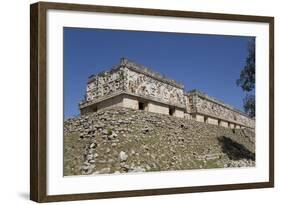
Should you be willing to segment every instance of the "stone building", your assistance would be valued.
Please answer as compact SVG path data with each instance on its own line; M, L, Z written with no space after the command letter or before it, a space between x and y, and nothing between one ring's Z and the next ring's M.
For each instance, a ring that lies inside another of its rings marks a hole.
M255 120L251 118L241 111L214 98L209 96L206 94L196 90L193 90L185 93L186 107L186 117L197 121L204 122L211 124L218 125L225 127L234 128L245 128L243 127L251 128L255 128Z
M193 119L198 121L230 128L244 128L242 127L254 128L255 121L242 112L211 97L201 92L195 90L185 93L184 89L184 85L155 72L148 68L124 58L122 58L119 64L113 67L111 70L102 72L96 75L90 76L88 80L85 98L79 105L81 114L85 114L91 112L95 112L102 109L117 106L147 111L157 113L169 115L182 118Z
M114 106L119 106L164 114L168 114L179 117L184 117L185 105L184 86L155 72L154 72L147 68L125 59L121 59L120 64L111 69L110 71L106 71L93 76L90 76L87 85L86 99L80 105L80 109L82 114L89 112L94 112L103 108Z

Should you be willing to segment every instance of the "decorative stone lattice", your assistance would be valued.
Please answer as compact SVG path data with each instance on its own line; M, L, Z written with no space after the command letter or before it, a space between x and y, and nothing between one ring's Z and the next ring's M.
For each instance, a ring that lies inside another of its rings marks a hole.
M144 97L150 98L154 100L159 102L168 103L172 105L177 105L184 106L185 102L183 86L175 83L175 81L170 80L151 71L145 70L140 70L136 64L128 63L127 59L121 62L121 66L108 72L104 72L97 75L91 77L88 82L86 96L86 101L88 102L99 99L101 97L110 95L121 91Z
M189 109L190 113L200 113L209 116L235 123L244 125L248 127L254 128L255 126L255 121L247 116L243 113L240 111L213 98L201 92L197 91L192 91L187 94L187 100L190 104L190 108Z
M147 76L143 74L138 73L134 71L132 71L125 67L127 82L126 86L126 90L130 93L136 94L140 96L144 96L152 98L157 101L167 103L174 105L180 105L184 106L185 104L184 93L183 89L175 87Z
M117 70L113 70L110 72L104 72L98 75L91 77L88 83L87 88L86 97L86 101L90 101L95 100L103 96L109 95L115 93L119 91L124 91L124 72L121 68Z
M94 111L105 108L107 106L115 106L113 105L128 107L136 109L141 108L137 103L143 100L150 106L147 110L164 114L170 114L179 117L185 117L188 119L195 119L201 122L205 122L216 125L220 125L225 127L236 128L246 127L251 128L255 128L255 120L250 118L244 113L216 99L196 90L184 93L184 86L176 81L169 79L158 73L148 68L130 61L127 59L121 59L120 63L109 71L106 71L90 77L88 81L86 95L84 101L80 104L81 114L83 108L85 113ZM125 103L124 97L117 98L117 96L123 94L131 96ZM98 108L93 108L96 104Z

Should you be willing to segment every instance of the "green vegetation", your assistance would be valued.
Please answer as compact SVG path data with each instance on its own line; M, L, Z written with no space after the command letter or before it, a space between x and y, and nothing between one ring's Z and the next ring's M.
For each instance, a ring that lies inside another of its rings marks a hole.
M243 100L244 108L245 112L251 117L255 117L255 40L251 40L253 41L249 41L248 48L248 54L244 68L241 70L240 77L236 82L237 86L240 86L245 93L246 91L246 96Z

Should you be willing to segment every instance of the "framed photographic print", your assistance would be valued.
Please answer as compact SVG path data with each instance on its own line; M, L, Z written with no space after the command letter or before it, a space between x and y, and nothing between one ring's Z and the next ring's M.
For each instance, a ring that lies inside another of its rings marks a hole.
M274 187L274 21L273 17L133 8L40 2L31 5L30 31L31 93L30 183L31 201L44 202L169 194L259 188Z

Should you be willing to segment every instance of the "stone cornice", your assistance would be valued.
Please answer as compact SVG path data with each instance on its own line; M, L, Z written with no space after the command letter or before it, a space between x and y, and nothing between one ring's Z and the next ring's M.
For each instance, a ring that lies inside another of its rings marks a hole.
M120 65L117 65L113 66L110 70L106 70L94 75L90 75L88 78L87 84L88 82L88 84L94 81L97 77L102 76L103 76L107 73L113 73L119 70L120 69Z
M132 61L125 58L121 58L120 62L120 66L123 66L134 71L148 76L162 82L178 88L183 89L184 89L184 85L180 83L179 83L174 80L167 78L159 73L156 72L147 67L144 66L136 63Z
M98 74L89 76L88 80L88 84L94 81L97 76L102 76L106 74L107 73L112 73L118 71L121 67L125 67L131 70L150 77L159 81L170 85L181 89L184 89L184 85L180 83L179 83L174 80L167 78L159 73L156 72L147 67L143 66L125 58L121 58L119 64L114 66L110 69L99 73Z
M127 95L131 96L144 100L151 101L157 103L166 105L176 107L181 109L185 109L185 105L173 104L172 104L168 102L164 102L159 100L160 99L155 99L151 97L146 96L138 95L128 92L123 91L119 91L106 96L101 97L91 101L87 101L81 102L79 104L79 109L84 108L88 106L93 105L95 104L111 98L115 97L119 95Z

